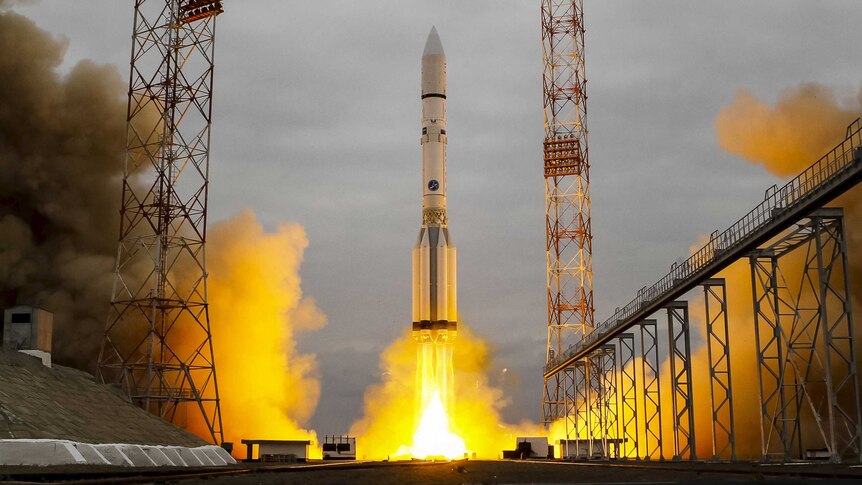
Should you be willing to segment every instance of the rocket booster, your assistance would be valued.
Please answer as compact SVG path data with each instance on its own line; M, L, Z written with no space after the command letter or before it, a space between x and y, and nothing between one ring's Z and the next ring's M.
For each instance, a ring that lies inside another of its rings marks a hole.
M454 375L452 361L452 348L457 329L456 286L456 263L455 248L451 245L446 209L446 146L447 142L445 106L446 98L446 57L436 29L432 28L428 36L422 57L421 82L422 124L421 140L422 152L422 223L417 241L412 252L412 306L413 336L418 344L417 378L421 383L421 398L424 405L436 391L444 404L452 403Z

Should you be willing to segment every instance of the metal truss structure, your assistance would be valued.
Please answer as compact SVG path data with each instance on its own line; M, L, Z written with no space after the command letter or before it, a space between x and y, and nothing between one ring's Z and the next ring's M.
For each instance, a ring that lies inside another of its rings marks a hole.
M542 29L544 116L544 173L546 192L547 312L547 362L551 362L593 330L594 323L592 276L592 241L590 217L590 199L586 109L586 88L584 47L583 0L542 0ZM563 374L545 378L542 403L542 421L546 425L565 416L565 386Z
M619 436L622 440L620 447L620 458L632 458L637 459L639 455L639 438L637 392L637 381L635 367L635 339L633 333L623 333L617 340L618 370L617 374L618 380L617 387L619 410L618 416L619 428Z
M569 399L572 404L573 416L566 416L567 419L574 418L572 429L575 439L577 453L590 453L591 445L590 433L592 428L590 422L591 415L590 408L591 387L589 383L589 377L591 373L588 360L584 360L576 363L569 368L573 379L572 383L571 392Z
M703 282L708 357L709 361L712 421L712 461L726 460L737 461L736 448L730 357L730 347L727 303L726 280L719 278L712 278Z
M565 417L565 447L574 442L576 453L564 448L565 456L576 456L582 458L617 458L618 446L611 446L619 432L620 412L617 405L618 381L617 349L615 345L605 345L591 356L575 363L566 369L565 392L564 397L568 412Z
M737 461L737 450L734 391L731 376L731 346L727 281L714 275L736 261L747 260L750 264L755 355L734 355L734 360L750 358L750 366L757 369L762 460L829 459L832 463L862 462L862 419L847 250L842 209L823 207L862 180L862 124L858 119L848 127L845 140L786 185L767 189L763 202L723 233L716 231L706 245L651 287L644 287L631 302L546 365L545 384L572 368L573 385L565 388L566 412L576 412L581 435L590 440L591 457L612 457L607 444L620 444L619 458L697 460L694 414L706 412L695 404L692 337L693 331L688 302L679 298L701 285L705 312L703 336L708 358L712 460ZM673 453L663 441L662 395L672 398L668 431L673 431ZM651 316L661 312L667 312L667 338L658 335L664 331ZM604 359L614 352L613 365ZM753 401L753 392L740 394ZM640 380L634 379L639 362ZM585 416L586 428L579 422Z
M680 297L760 246L790 228L813 211L825 205L862 181L862 121L857 119L849 126L844 140L800 174L782 187L773 186L765 192L764 201L723 232L715 231L707 243L681 264L673 264L669 273L650 287L644 287L635 298L599 325L581 341L553 359L545 367L544 378L549 379L564 367L586 355L644 319L661 310L669 303Z
M587 400L578 395L575 388L576 384L576 366L570 366L565 369L563 375L565 389L564 393L565 411L565 438L562 451L565 456L571 456L572 452L569 448L571 442L575 441L575 448L578 448L580 439L579 434L580 411L576 406L584 404Z
M796 230L769 246L750 255L758 363L762 428L762 459L804 459L806 449L826 449L832 462L862 460L862 424L853 340L852 310L850 305L848 272L842 213L840 209L818 210L797 226ZM800 276L790 276L781 267L780 260L797 251L804 253L803 267ZM816 429L816 432L803 433L803 427Z
M694 409L692 388L691 351L690 324L689 319L688 303L683 301L674 301L666 307L668 324L669 348L669 358L671 377L671 395L672 399L674 460L687 459L696 460L694 417Z
M653 319L646 319L639 324L640 331L642 374L642 380L643 408L644 416L642 420L644 432L644 448L643 457L647 460L655 459L663 460L663 434L661 400L660 360L658 346L657 321Z
M615 345L604 345L596 357L599 363L597 380L600 386L596 395L602 425L598 435L594 435L593 439L601 442L603 458L619 458L619 446L614 442L618 442L619 431L618 426L618 411L617 400L618 396L617 379L617 361Z
M214 48L216 16L223 12L220 0L135 0L120 231L113 290L98 367L100 381L120 385L130 401L163 418L182 426L200 417L213 444L224 440L208 310L205 253Z

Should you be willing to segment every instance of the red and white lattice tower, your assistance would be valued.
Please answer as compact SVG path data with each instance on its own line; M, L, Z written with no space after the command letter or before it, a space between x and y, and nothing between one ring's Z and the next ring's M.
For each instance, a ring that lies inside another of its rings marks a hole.
M98 376L102 382L120 385L130 401L176 424L193 426L217 444L223 441L220 406L208 310L205 254L215 23L217 15L223 12L220 0L135 0L127 122L127 133L119 241L111 305L99 359Z
M584 49L583 0L542 0L542 32L545 133L544 146L544 172L546 192L547 294L548 324L547 356L548 363L570 346L580 341L594 326L592 279L592 248L586 108L586 86ZM565 416L565 390L564 373L558 373L544 381L542 416L545 425Z

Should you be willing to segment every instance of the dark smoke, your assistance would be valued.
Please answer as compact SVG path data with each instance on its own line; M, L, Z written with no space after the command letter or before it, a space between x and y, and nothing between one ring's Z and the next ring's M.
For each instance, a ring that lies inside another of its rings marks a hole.
M65 45L26 18L8 10L10 1L0 0L0 78L3 82L0 92L0 296L4 307L21 304L38 306L54 312L54 359L59 363L93 371L107 312L118 231L125 121L124 83L114 67L83 60L62 76L58 70L64 54Z

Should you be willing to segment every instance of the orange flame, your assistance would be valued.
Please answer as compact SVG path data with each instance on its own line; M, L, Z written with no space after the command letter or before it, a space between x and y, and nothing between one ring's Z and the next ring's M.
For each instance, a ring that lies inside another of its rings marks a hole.
M526 423L512 425L504 422L499 413L508 403L501 390L491 385L488 378L491 367L491 352L486 342L474 334L464 322L459 322L458 339L453 347L454 385L454 398L451 402L440 393L436 395L441 405L434 404L435 391L431 393L427 402L421 404L421 413L412 413L423 391L417 383L417 366L416 343L409 330L382 352L381 359L384 381L370 387L365 393L365 409L363 417L352 425L350 434L357 437L357 457L363 459L447 457L462 458L465 451L481 459L495 459L500 457L502 450L515 448L517 436L545 436L548 432L536 424ZM422 451L426 441L424 431L434 422L434 436L446 436L440 440L450 444L451 448L444 447L444 453ZM465 447L452 446L453 436L462 441ZM441 407L445 420L440 416Z

